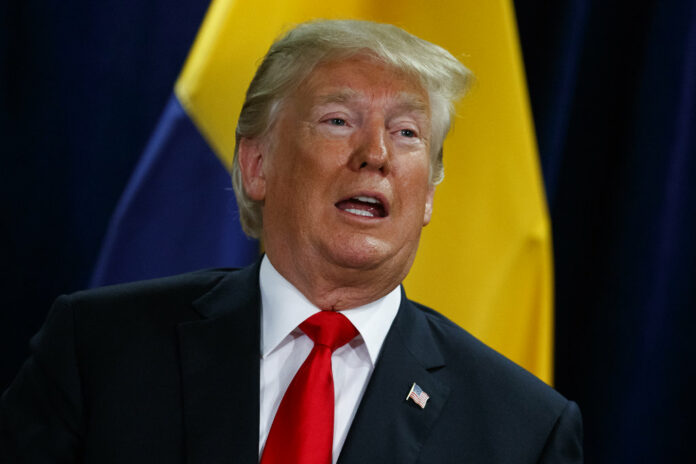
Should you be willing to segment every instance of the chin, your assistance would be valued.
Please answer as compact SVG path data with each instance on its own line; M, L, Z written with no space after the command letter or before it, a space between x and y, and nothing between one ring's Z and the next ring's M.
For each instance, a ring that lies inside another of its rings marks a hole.
M337 265L348 268L357 269L373 269L378 267L384 262L389 260L394 254L391 246L383 241L370 237L361 236L360 238L349 240L339 240L330 247L330 254L332 259Z

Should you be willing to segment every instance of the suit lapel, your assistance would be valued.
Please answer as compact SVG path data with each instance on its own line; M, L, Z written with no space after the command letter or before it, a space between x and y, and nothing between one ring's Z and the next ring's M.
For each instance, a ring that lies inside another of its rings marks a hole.
M188 463L210 464L220 462L258 463L259 364L260 300L258 281L259 262L256 265L227 275L209 292L194 302L194 307L201 316L201 320L180 324L178 328L181 362L186 455Z
M381 354L355 417L339 458L338 464L373 462L409 464L415 462L424 443L449 396L449 388L433 375L433 371L444 366L444 360L431 332L426 318L402 293L402 304L384 343ZM415 381L430 397L424 409L406 398L411 386Z

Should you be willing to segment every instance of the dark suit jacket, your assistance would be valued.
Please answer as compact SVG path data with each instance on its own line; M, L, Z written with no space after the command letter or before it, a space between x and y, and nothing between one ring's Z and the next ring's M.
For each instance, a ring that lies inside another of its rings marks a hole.
M260 299L257 265L238 271L215 270L82 292L57 299L42 330L32 339L33 354L4 395L0 405L0 462L189 463L258 463L259 423ZM437 313L404 297L341 453L339 463L571 463L582 462L580 413L577 406ZM413 381L431 396L424 410L405 398Z

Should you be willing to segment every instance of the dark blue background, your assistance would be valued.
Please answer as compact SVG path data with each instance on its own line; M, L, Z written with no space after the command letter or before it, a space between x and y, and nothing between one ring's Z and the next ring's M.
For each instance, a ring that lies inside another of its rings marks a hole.
M661 462L696 462L690 431L695 411L696 371L694 332L696 320L696 46L696 0L613 2L569 0L564 2L516 1L528 80L553 225L556 283L556 385L561 392L579 402L584 414L588 462L624 463Z
M635 1L629 2L519 0L515 2L553 225L556 273L556 385L561 392L580 403L585 419L587 462L677 462L695 459L689 428L695 409L696 357L692 333L696 324L696 51L696 0ZM99 1L17 0L0 4L0 128L3 262L2 291L5 297L0 314L0 388L9 383L27 354L27 340L39 327L52 300L59 294L86 287L112 212L163 109L209 2L205 1Z
M28 353L28 338L38 329L53 299L60 294L86 288L112 213L172 91L173 86L207 8L209 1L135 0L65 1L53 0L16 0L0 4L0 131L2 206L3 279L2 286L5 302L0 313L1 360L0 389L7 385Z

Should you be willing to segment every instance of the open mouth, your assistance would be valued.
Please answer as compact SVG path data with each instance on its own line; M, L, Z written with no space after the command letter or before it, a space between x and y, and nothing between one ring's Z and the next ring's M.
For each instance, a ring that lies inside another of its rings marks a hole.
M371 218L382 218L388 215L387 209L381 200L373 196L359 195L340 201L335 204L336 207L346 212L359 216Z

